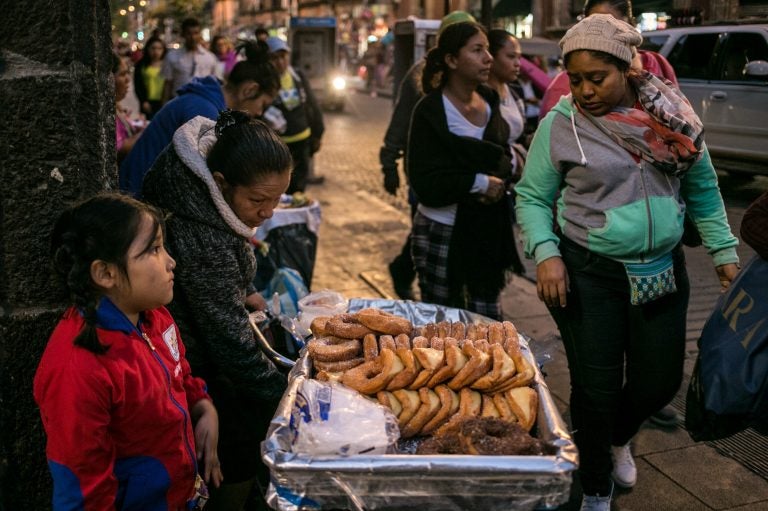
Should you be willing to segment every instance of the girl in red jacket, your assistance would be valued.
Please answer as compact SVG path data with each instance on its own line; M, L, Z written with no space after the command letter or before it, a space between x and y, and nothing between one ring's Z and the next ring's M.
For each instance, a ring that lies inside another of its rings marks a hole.
M218 416L201 379L192 377L176 324L163 306L173 298L173 260L163 248L163 220L154 208L124 196L103 193L64 212L53 229L51 250L54 268L65 282L74 304L66 311L51 336L34 379L34 397L39 406L47 438L47 457L54 484L53 510L175 510L200 508L207 492L198 474L217 487L222 479L217 456Z

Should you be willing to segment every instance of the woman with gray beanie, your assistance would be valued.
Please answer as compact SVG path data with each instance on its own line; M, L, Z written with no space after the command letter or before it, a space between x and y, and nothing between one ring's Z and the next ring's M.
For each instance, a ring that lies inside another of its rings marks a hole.
M649 73L629 68L642 37L632 26L607 14L593 14L572 27L560 41L572 93L563 97L541 123L531 145L523 177L517 185L517 216L524 236L526 254L537 262L537 290L558 325L568 359L571 382L571 412L575 440L580 452L580 474L584 495L581 510L609 510L614 482L623 487L634 487L637 475L629 443L647 417L671 400L682 382L689 286L681 243L686 209L692 218L714 263L721 285L726 288L738 272L737 241L729 228L715 172L703 139L702 124L681 92Z

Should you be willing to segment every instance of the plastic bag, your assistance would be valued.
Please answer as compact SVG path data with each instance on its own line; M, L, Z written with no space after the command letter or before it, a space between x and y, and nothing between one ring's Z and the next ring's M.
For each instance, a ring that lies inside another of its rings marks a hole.
M348 308L348 301L344 296L337 292L328 289L314 292L307 295L298 301L298 305L300 312L299 318L300 324L307 330L316 316L331 316L346 312Z
M281 226L270 230L264 241L269 248L266 254L256 249L257 272L254 284L258 290L272 278L272 272L281 268L289 268L297 270L307 287L311 285L316 257L317 245L317 236L306 224L298 223Z
M289 268L278 268L275 272L266 288L260 292L267 302L273 315L278 316L282 314L292 317L297 317L299 308L299 300L308 295L308 289L301 276L296 270ZM273 303L274 294L278 294L278 299L277 303Z
M365 398L356 391L342 385L307 379L302 384L297 393L290 420L290 426L294 432L293 453L313 455L335 455L378 454L393 453L399 434L397 419L389 409Z

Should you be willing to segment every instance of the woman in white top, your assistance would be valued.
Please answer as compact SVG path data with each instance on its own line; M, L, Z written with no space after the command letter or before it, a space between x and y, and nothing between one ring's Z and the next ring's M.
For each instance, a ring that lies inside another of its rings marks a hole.
M512 176L508 141L509 128L499 112L499 95L486 85L493 60L488 50L488 40L483 27L475 23L457 23L444 29L436 47L427 55L422 81L425 96L414 109L407 150L407 170L410 182L419 200L412 233L412 251L419 280L422 301L463 308L494 318L501 318L498 297L505 284L505 272L513 262L514 246L508 202L502 199Z

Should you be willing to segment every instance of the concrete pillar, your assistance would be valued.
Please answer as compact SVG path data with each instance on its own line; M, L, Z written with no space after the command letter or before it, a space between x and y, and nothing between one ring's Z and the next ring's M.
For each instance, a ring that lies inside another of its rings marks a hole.
M0 510L50 509L51 483L46 464L42 426L32 395L33 375L46 341L66 302L66 296L50 275L48 256L48 237L54 220L65 205L103 189L113 187L116 181L114 140L114 90L111 82L110 57L111 44L108 0L6 1L0 2L0 112Z

